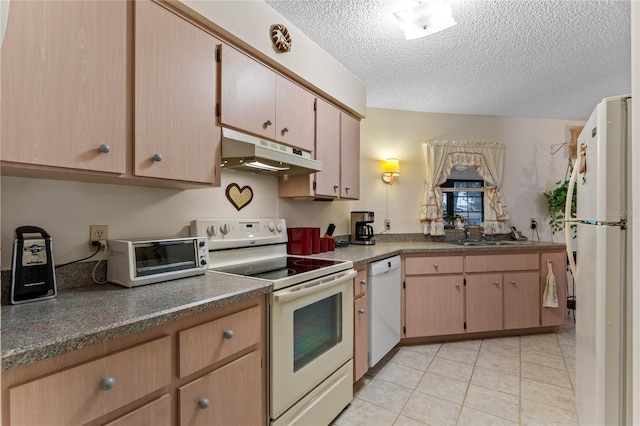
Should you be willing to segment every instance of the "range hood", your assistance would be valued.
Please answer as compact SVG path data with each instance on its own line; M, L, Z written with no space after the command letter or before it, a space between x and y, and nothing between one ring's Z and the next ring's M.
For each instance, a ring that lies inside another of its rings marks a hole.
M266 173L281 176L303 175L317 172L322 170L322 163L311 158L311 153L230 129L222 127L222 148L221 153L223 169L239 169L256 173Z

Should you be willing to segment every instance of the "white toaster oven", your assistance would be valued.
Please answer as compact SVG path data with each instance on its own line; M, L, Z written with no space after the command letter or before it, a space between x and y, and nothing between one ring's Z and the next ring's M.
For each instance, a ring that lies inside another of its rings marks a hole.
M136 239L109 240L108 245L110 252L107 264L107 281L127 287L132 287L203 274L208 270L209 256L207 240L203 237L185 237L183 238Z

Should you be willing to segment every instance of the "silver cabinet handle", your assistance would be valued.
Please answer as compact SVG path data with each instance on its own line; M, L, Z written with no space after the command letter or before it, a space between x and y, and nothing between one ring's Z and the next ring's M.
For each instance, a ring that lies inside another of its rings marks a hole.
M203 398L198 401L198 405L200 409L205 409L209 407L210 403L210 402L207 398Z
M362 285L366 285L367 283L367 281L365 280L361 280L360 283Z
M111 390L115 385L115 378L108 376L110 377L107 377L103 378L100 384L101 389L105 390L106 391Z
M458 289L460 287L460 283L458 282L456 282L455 285Z
M494 281L495 286L496 285L499 285L499 281Z
M347 191L348 191L352 188L350 186L346 186L345 189Z
M434 265L434 269L438 269L438 266L440 266L436 263L434 263L433 267Z
M152 160L156 162L158 162L162 161L163 158L161 154L157 153L153 155Z
M101 153L109 153L111 149L109 144L101 144L98 149Z
M335 191L336 190L339 189L339 185L335 184L334 185L333 187Z
M361 308L357 311L361 314L364 314L365 312L364 308Z
M224 338L228 340L232 339L234 335L234 332L231 330L226 330L223 334Z
M272 125L272 121L271 120L267 120L264 122L264 126L267 127Z
M285 133L289 132L289 129L286 127L285 126L282 130L282 134L286 134Z
M516 280L512 280L511 283L512 285L516 285Z

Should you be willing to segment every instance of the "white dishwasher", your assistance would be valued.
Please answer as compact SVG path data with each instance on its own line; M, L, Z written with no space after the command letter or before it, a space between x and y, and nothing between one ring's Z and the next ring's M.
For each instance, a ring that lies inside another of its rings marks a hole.
M401 260L398 255L390 258L375 262L369 264L368 275L369 327L369 354L368 359L369 367L373 367L392 349L400 342L401 316Z

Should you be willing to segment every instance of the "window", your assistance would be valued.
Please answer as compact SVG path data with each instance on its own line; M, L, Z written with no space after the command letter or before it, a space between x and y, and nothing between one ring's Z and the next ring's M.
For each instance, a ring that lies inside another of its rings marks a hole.
M445 183L441 185L442 191L442 202L443 218L450 217L460 216L466 219L465 225L480 225L483 221L484 180L472 180L448 179ZM445 221L446 226L455 226L455 222L450 225Z

